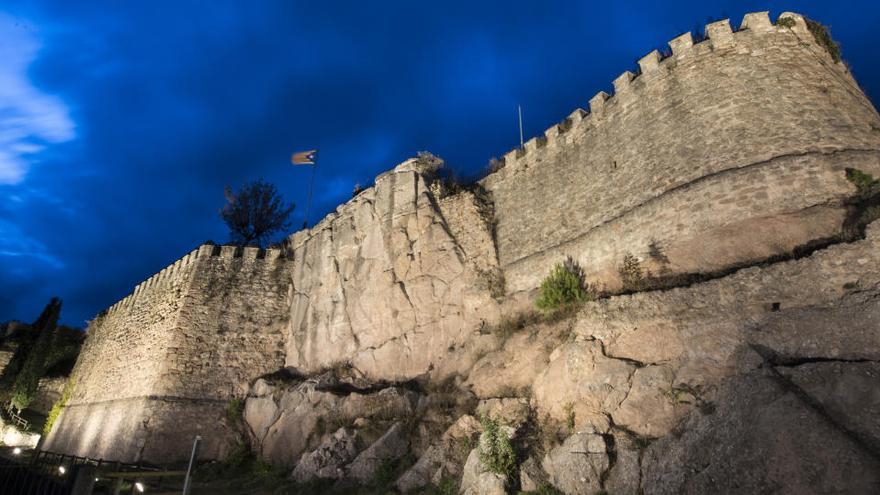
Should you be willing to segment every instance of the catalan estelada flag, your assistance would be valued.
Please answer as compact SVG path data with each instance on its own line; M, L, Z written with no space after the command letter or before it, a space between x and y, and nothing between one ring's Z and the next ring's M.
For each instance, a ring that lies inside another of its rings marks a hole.
M312 165L316 163L316 158L317 150L309 150L311 151L298 152L293 154L290 162L294 165Z

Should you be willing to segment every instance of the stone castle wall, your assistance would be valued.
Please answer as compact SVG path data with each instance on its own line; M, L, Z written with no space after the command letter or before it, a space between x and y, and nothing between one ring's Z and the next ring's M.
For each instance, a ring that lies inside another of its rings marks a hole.
M201 433L205 440L201 452L204 457L215 458L224 448L231 432L222 420L229 399L244 395L251 380L283 366L283 318L289 283L285 259L279 257L281 251L204 245L136 287L135 291L92 321L82 353L73 372L74 388L69 402L43 446L46 450L128 461L149 460L165 462L185 458L194 436Z
M670 41L671 55L662 59L656 50L639 60L639 75L626 72L614 80L614 97L601 92L590 100L590 114L578 109L560 124L503 157L504 168L481 181L494 197L497 220L498 256L511 291L532 289L564 254L578 258L590 278L616 286L616 268L628 250L650 264L651 243L666 256L663 268L671 272L711 271L789 251L794 247L838 232L845 213L839 201L854 190L844 178L844 167L880 173L880 118L842 63L836 63L814 40L800 15L782 14L795 20L794 28L772 25L766 13L747 14L739 31L733 33L727 20L707 25L708 40L694 44L690 32Z
M694 44L689 33L670 41L672 55L662 59L656 51L641 59L639 76L627 72L614 81L614 97L601 93L590 100L590 115L578 109L565 122L504 157L504 167L484 179L474 191L446 192L430 156L409 160L376 178L377 182L311 228L291 235L286 257L277 252L204 245L144 283L94 321L77 364L74 395L43 447L48 450L123 460L172 460L186 457L194 434L205 437L203 457L220 457L231 432L222 417L229 398L242 396L253 379L287 366L308 375L347 364L369 381L439 379L467 372L504 341L492 331L502 320L502 309L528 298L500 296L532 290L563 255L576 257L590 280L616 286L616 268L628 250L656 273L712 272L790 252L797 246L837 235L848 212L844 201L855 192L843 173L847 166L880 175L880 118L842 64L835 63L812 37L801 17L790 14L794 27L774 26L763 13L747 15L740 30L733 33L726 20L707 26L708 40Z

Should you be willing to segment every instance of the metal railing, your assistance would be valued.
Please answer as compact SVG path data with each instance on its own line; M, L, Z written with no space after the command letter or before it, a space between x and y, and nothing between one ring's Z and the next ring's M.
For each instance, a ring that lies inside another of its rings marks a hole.
M89 482L93 476L95 481L91 493L107 493L117 495L124 493L136 494L145 491L152 493L170 492L181 493L186 471L172 470L157 466L110 461L44 451L35 453L29 460L23 459L19 461L0 458L0 493L31 495L68 495L72 493L77 479L88 473Z
M21 417L18 413L17 409L10 401L5 408L8 418L14 424L21 429L28 430L30 425L28 421Z

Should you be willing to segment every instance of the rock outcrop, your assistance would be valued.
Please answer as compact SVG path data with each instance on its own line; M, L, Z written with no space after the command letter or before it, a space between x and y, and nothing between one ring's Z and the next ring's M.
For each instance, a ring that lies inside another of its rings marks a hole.
M345 362L375 380L407 380L429 372L440 378L469 369L481 349L494 345L492 339L482 338L478 330L497 321L498 311L488 286L499 274L488 218L481 216L478 198L470 192L443 198L438 187L431 188L431 175L441 163L435 159L424 157L408 161L377 178L375 186L366 190L311 229L291 236L294 287L287 348L287 365L308 374Z

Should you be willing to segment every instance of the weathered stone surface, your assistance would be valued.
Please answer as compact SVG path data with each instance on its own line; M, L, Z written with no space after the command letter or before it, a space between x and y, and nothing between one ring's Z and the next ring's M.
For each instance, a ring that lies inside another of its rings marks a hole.
M507 493L506 488L506 479L499 474L488 471L479 459L479 448L474 448L470 453L464 466L459 493L463 495L504 495Z
M537 408L541 414L545 414L566 422L571 411L575 414L575 425L590 424L603 428L607 421L605 413L616 409L626 397L630 388L630 378L637 367L625 361L605 357L600 343L596 341L578 341L564 344L555 350L550 357L550 362L534 381L533 390Z
M519 473L521 491L531 492L536 491L548 482L546 474L538 462L532 457L528 457L520 466Z
M403 424L398 422L393 425L386 433L362 452L358 456L347 468L348 476L363 483L370 481L379 467L385 462L399 459L408 453L409 441Z
M847 362L825 362L807 363L796 366L775 368L781 375L787 378L837 424L851 432L880 456L880 362Z
M410 391L392 387L369 393L356 393L344 394L316 389L316 381L309 380L304 382L281 383L274 385L259 380L252 388L252 395L245 402L244 419L250 430L255 450L263 459L280 466L293 466L303 453L314 448L321 442L324 435L341 424L355 425L358 419L363 426L372 418L387 421L405 418L413 414L418 395Z
M493 345L494 337L481 338L476 331L497 319L497 307L484 281L486 272L498 269L494 254L479 246L492 243L488 223L473 206L474 195L462 193L444 200L435 196L426 178L415 170L423 168L415 158L378 177L375 187L367 189L310 230L299 232L290 238L294 255L293 280L294 288L287 349L287 365L309 373L344 361L373 379L406 380L430 371L441 377L470 368L481 346ZM468 221L447 222L445 216L452 213L460 215L471 211ZM474 246L463 240L483 239ZM454 227L470 229L466 232L453 232Z
M528 398L497 398L484 400L479 403L476 412L479 417L485 416L495 420L500 423L517 429L528 420L531 413L531 409Z
M765 369L732 378L720 389L715 401L715 413L705 415L697 411L692 412L679 431L680 435L669 435L651 444L642 457L642 487L646 494L755 493L813 494L830 493L873 493L880 482L880 462L876 454L856 441L838 424L823 414L785 383L785 379L772 370Z
M632 377L630 390L624 401L611 413L614 423L642 436L657 437L667 434L675 424L689 409L686 405L692 402L693 398L680 389L674 387L674 376L670 367L654 365L636 369Z
M461 475L462 467L481 428L479 421L471 415L463 415L445 431L437 442L429 446L413 466L409 469L395 482L395 486L403 493L407 493L432 483L437 483L446 476L457 480Z
M602 435L594 432L583 431L575 434L566 439L564 443L548 452L543 460L542 465L547 474L552 485L568 495L588 493L594 493L602 488L601 481L603 473L609 468L610 464L605 440Z
M640 459L640 448L630 436L619 432L614 435L614 456L615 460L604 481L604 488L608 493L618 495L640 495L641 470Z
M44 377L39 380L38 387L33 401L28 407L32 410L44 415L47 415L56 401L60 398L67 380L65 375L60 377Z
M345 428L341 428L322 443L317 449L302 456L291 474L292 479L299 482L307 482L316 479L341 479L345 477L345 466L354 460L361 448L360 442L356 432Z
M543 369L547 364L554 349L560 344L568 330L571 322L562 322L552 325L537 325L510 336L499 350L488 353L474 364L473 368L469 371L466 385L480 398L490 398L503 396L512 392L519 394L530 389L535 377L535 370ZM532 302L528 300L526 308L531 310Z

